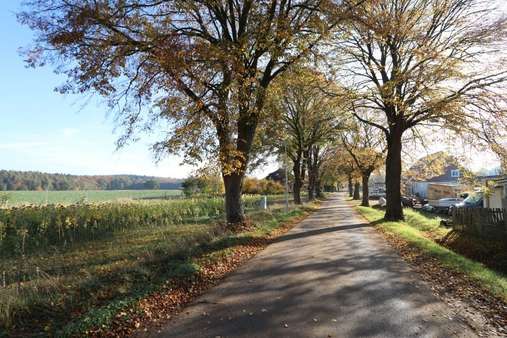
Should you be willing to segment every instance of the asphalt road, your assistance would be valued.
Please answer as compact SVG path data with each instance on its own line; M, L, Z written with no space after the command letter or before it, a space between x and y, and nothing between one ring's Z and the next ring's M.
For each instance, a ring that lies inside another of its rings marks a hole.
M153 336L162 337L349 337L475 337L474 333L443 303L432 294L428 285L418 280L418 275L385 243L384 239L355 212L345 201L343 195L338 194L323 204L321 209L294 228L191 305Z

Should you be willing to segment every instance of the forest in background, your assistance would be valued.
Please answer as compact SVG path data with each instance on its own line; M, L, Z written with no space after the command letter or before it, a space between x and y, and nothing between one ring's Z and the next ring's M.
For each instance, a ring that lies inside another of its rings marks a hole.
M0 191L9 191L24 190L35 191L48 190L52 191L77 190L128 190L151 189L179 189L183 180L179 179L159 177L134 175L97 175L93 176L83 175L57 174L29 171L26 172L22 171L0 170Z

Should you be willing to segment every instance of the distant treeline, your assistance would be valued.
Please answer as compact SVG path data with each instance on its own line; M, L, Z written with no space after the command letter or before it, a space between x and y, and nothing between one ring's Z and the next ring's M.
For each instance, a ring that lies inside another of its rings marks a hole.
M61 191L66 190L125 190L156 189L177 189L181 188L182 180L177 179L134 175L85 176L78 175L56 174L29 171L27 172L20 171L0 170L0 191L25 190L37 191L38 190L57 190Z

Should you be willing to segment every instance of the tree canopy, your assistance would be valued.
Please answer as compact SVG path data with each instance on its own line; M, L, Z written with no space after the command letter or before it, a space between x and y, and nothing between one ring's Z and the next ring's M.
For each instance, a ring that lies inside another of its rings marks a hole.
M401 203L402 146L408 131L438 131L442 129L461 135L475 145L488 146L500 156L507 158L503 141L507 135L507 77L505 44L507 36L507 17L496 17L486 1L480 0L207 0L203 1L181 0L27 0L18 19L36 32L35 45L25 52L28 65L35 66L50 63L69 80L58 89L63 93L93 93L105 97L125 132L118 142L120 146L139 137L139 131L151 132L160 122L165 132L152 149L158 154L179 153L190 163L217 162L224 185L227 222L236 224L244 221L241 194L247 169L266 144L280 148L284 144L293 163L295 200L307 174L309 198L319 189L323 162L327 158L326 173L335 166L333 154L350 154L342 167L351 185L359 171L364 178L379 163L382 152L370 144L371 136L381 135L387 151L385 158L387 202L386 219L395 220L404 218ZM342 137L343 150L328 142L337 139L339 131L336 115L348 113L356 121L348 126L350 133Z
M20 171L0 170L0 191L15 190L28 190L35 191L48 190L52 191L57 190L119 190L142 189L180 189L182 180L169 178L133 175L99 175L95 176L60 174L56 174L28 171Z
M479 140L494 139L505 131L507 124L507 115L505 107L507 73L504 63L503 45L506 39L507 19L494 17L494 12L484 0L366 0L354 9L354 19L347 22L346 33L338 32L336 36L336 53L340 61L338 75L341 82L357 95L354 107L377 113L372 121L355 110L354 116L362 122L379 128L385 135L388 148L386 163L387 205L386 218L395 220L403 217L400 201L400 187L402 138L405 131L420 126L441 128L467 135L473 135L470 139Z
M230 223L242 222L244 217L240 200L241 187L257 126L263 118L262 110L270 83L297 61L306 56L340 19L349 6L338 6L336 1L310 0L286 1L282 0L202 1L181 0L177 1L134 0L31 0L25 2L26 11L18 15L21 21L37 32L34 48L27 52L27 62L34 66L50 62L56 65L58 71L67 75L69 81L60 88L61 92L94 92L107 97L111 106L118 108L120 124L124 125L125 135L118 142L124 144L140 129L146 128L144 115L151 112L148 122L159 119L169 120L171 126L165 138L154 146L155 151L184 153L188 160L203 160L203 154L210 153L219 158L225 185L227 217Z
M301 203L300 192L306 175L308 179L308 190L309 198L313 199L314 195L319 193L320 189L319 172L326 146L336 137L339 126L343 103L337 95L328 95L328 91L337 91L335 84L326 79L323 73L303 65L298 65L277 79L269 91L269 97L265 110L270 113L271 118L266 133L271 139L271 143L281 154L286 152L292 163L294 200L297 204Z
M357 170L361 176L362 180L362 206L369 206L369 180L372 173L384 164L385 150L385 139L381 131L369 124L362 123L353 118L349 118L341 131L341 145L351 157Z

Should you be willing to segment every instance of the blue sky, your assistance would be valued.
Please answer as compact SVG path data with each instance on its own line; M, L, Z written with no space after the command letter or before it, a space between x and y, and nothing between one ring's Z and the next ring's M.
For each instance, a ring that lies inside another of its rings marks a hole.
M150 143L146 138L135 144L119 151L115 150L115 141L119 135L112 133L115 127L112 117L107 117L107 107L97 99L83 107L85 98L71 95L65 96L54 92L54 88L64 82L64 77L55 75L50 67L31 69L25 68L22 57L18 54L18 48L28 46L32 39L32 32L17 22L14 13L19 10L19 1L0 1L0 53L2 62L0 64L0 115L2 119L0 126L0 169L25 170L79 174L135 174L178 177L184 177L192 170L189 166L179 166L180 159L173 157L169 157L156 165L148 148Z

